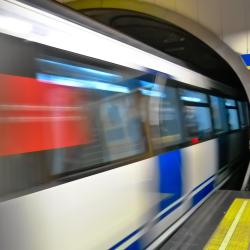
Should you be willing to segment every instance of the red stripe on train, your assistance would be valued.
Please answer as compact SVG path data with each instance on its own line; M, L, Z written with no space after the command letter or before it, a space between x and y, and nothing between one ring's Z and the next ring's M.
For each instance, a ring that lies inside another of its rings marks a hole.
M90 126L87 111L83 109L87 101L87 91L82 89L50 84L42 83L32 78L0 74L0 156L45 150L90 143Z

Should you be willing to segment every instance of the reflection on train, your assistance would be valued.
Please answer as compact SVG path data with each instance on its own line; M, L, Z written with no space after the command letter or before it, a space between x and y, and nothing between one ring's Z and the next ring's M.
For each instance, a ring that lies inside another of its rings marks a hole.
M0 249L38 250L87 249L142 249L147 247L165 231L175 227L176 223L184 214L195 209L215 190L228 180L237 170L236 166L248 161L248 131L249 121L248 104L243 94L168 60L142 50L125 44L78 25L17 2L4 1L1 5L0 42L1 54L0 65L0 195L3 200L0 204Z

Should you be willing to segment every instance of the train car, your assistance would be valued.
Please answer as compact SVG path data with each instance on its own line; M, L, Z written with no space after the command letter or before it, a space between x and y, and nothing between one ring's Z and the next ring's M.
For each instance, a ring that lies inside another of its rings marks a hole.
M8 250L119 249L154 249L216 190L222 186L237 170L239 166L248 162L248 135L249 123L248 102L243 93L185 67L184 63L120 34L49 1L26 1L2 0L0 4L0 195L0 249Z

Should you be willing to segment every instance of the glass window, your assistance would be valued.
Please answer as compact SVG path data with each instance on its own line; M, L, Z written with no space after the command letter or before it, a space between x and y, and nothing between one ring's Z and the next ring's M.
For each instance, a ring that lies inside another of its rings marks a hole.
M228 115L229 129L231 130L235 130L239 129L239 122L238 118L237 109L232 109L228 108Z
M161 98L160 103L159 117L160 123L160 136L162 144L163 145L171 145L180 143L182 140L181 128L180 121L180 116L178 106L177 92L175 88L170 87L166 87Z
M142 87L154 85L154 76L142 72L120 67L111 67L107 64L102 67L100 63L97 67L94 62L89 61L84 63L59 58L45 57L36 59L37 70L36 75L38 81L51 86L51 97L45 96L49 101L62 109L60 103L63 97L68 100L67 109L74 107L76 119L67 125L67 132L63 131L61 125L55 124L56 131L52 131L56 141L63 136L70 138L78 138L77 143L61 151L55 151L54 158L58 161L54 166L54 173L56 174L95 165L104 164L111 161L127 158L145 153L146 149L146 139L144 133L144 123L143 112L141 107L142 97L145 95L140 91ZM85 141L80 139L84 137Z
M240 128L238 113L238 107L236 105L236 101L232 99L225 99L225 105L227 112L227 119L228 127L230 131L236 130ZM241 117L243 113L242 112L240 106L239 107L239 114Z
M184 107L183 111L184 115L184 123L186 134L186 139L197 143L200 139L204 139L210 136L212 132L212 128L211 115L209 106L207 96L206 94L194 91L184 89L180 89L180 97L183 101Z
M240 101L238 101L239 112L241 127L243 127L247 126L247 115L245 111L246 111L245 108L244 103Z
M211 102L212 114L213 112L214 125L215 133L218 134L222 132L226 132L228 130L226 112L224 100L225 99L214 96L210 96Z
M205 138L211 135L212 130L211 117L209 107L189 106L184 106L184 121L188 140Z
M135 93L131 95L125 95L118 98L113 98L109 100L103 100L98 107L102 125L102 132L103 140L105 143L104 152L105 150L104 159L106 161L116 160L139 154L145 151L145 145L143 135L142 125L142 121L140 115L138 104L136 99L137 97Z
M199 92L187 90L185 89L180 89L180 95L181 100L185 101L194 102L202 103L206 103L208 102L207 97L207 95Z
M231 106L235 107L236 105L236 104L235 100L231 99L225 99L225 105L227 106Z

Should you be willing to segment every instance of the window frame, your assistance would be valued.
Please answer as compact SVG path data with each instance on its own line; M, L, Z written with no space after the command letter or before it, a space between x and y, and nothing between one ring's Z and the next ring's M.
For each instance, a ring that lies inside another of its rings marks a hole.
M177 148L185 142L185 132L183 124L183 116L181 114L181 102L179 98L179 89L175 86L170 85L166 84L165 85L164 87L168 87L171 88L175 91L176 99L176 108L178 112L178 119L180 123L179 126L179 130L181 138L180 139L181 142L179 143L174 143L171 145L165 145L160 147L160 148L164 148L166 152L169 148ZM160 128L159 126L159 130L160 132ZM156 149L154 150L158 150L160 149ZM168 79L165 80L168 81ZM152 142L152 137L151 140Z
M211 127L211 131L208 136L202 137L204 138L198 138L200 139L194 144L201 142L208 140L213 138L214 132L214 125L212 117L210 101L209 95L206 93L202 91L196 90L194 90L190 88L181 88L183 87L179 88L179 99L181 103L182 107L182 114L184 114L183 111L185 106L196 107L203 107L208 108L210 116ZM187 90L200 93L205 95L207 100L207 102L195 102L183 100L181 98L181 93L180 95L181 89ZM185 136L184 140L191 143L192 146L194 143L189 139L188 140L187 131L184 125L184 132ZM184 115L183 116L183 122L185 122Z
M223 134L225 134L231 132L229 128L228 127L228 122L227 117L225 117L226 119L226 125L227 129L222 131L223 132L216 132L215 127L215 122L214 111L211 103L212 103L211 99L213 98L211 97L220 98L223 102L224 111L226 111L225 100L225 98L224 97L212 94L210 94L209 97L210 106L211 108L212 118L214 130L214 134L215 136L219 136ZM226 112L223 114L226 115Z

